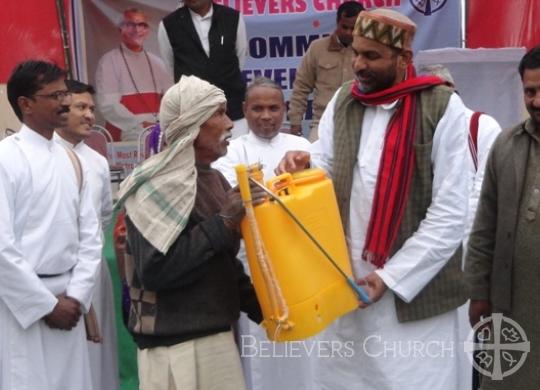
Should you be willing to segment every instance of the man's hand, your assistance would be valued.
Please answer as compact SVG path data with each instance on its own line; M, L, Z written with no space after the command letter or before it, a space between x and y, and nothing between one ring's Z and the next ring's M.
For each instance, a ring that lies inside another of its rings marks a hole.
M293 173L308 168L310 164L310 153L303 151L288 151L285 155L281 160L278 166L275 170L276 176L287 172Z
M303 135L302 130L302 126L300 125L290 125L290 134L294 135L301 136Z
M381 298L386 291L387 287L382 279L376 272L372 272L365 277L366 278L356 280L356 283L361 286L364 287L370 299L371 303L374 303L381 299ZM362 308L369 306L361 301L359 301L359 307Z
M44 317L45 323L51 328L55 329L70 330L76 326L81 316L81 312L80 303L75 299L68 297L64 294L57 296L58 301L53 310L53 311Z
M473 327L484 317L489 317L492 313L492 309L491 304L489 300L471 300L469 308L469 319L471 327Z
M245 214L245 210L242 198L241 197L240 191L238 186L230 189L227 193L227 200L223 206L219 214L223 219L225 226L229 229L234 230L238 229L240 222ZM253 207L265 201L267 197L266 192L253 182L250 182L250 189Z

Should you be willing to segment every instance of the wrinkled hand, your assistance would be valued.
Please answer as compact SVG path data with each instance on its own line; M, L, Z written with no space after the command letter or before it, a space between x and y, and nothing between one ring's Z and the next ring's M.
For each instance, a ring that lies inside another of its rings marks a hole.
M53 311L44 317L45 323L51 328L55 329L70 330L76 326L81 316L81 312L80 303L75 299L62 294L62 295L57 296L58 301L53 310Z
M356 283L364 288L369 297L372 304L380 300L386 291L387 287L382 278L375 272L372 272L365 277L366 278L356 280ZM361 301L359 301L359 307L362 308L369 306Z
M300 125L291 125L290 128L290 134L300 136L302 136L302 126Z
M489 317L492 313L492 309L491 304L489 300L471 300L469 308L469 319L471 327L474 327L477 323L481 321L482 317Z
M310 153L303 151L288 151L285 155L281 160L278 166L275 170L276 176L287 172L292 173L300 171L309 167L310 163Z
M238 229L240 223L245 214L245 210L242 198L241 197L240 191L238 186L230 189L227 193L227 200L223 206L219 214L223 219L226 227L232 230ZM250 187L252 202L254 206L264 202L267 196L263 189L262 189L254 183L250 182Z

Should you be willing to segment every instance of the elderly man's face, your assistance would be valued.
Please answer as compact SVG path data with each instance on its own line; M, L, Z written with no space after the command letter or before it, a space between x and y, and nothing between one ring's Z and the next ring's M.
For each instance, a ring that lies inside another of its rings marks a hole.
M353 70L360 85L361 91L365 93L371 93L380 91L388 88L398 83L403 80L407 64L402 55L389 47L373 40L358 36L354 36L352 46L354 54L353 61Z
M142 49L144 41L149 34L149 27L144 14L137 12L136 13L130 12L125 14L124 19L121 25L120 29L122 42L130 49L136 51Z
M284 118L285 108L282 92L274 88L266 86L258 86L251 89L243 105L243 111L249 127L257 136L267 139L273 139L279 132Z
M230 131L233 127L233 123L227 115L226 112L226 106L223 102L212 116L205 122L201 125L199 133L194 143L197 163L208 164L223 156L227 153L228 140L232 137Z
M523 81L524 99L526 107L534 123L537 130L540 130L540 67L535 69L525 69L523 73Z

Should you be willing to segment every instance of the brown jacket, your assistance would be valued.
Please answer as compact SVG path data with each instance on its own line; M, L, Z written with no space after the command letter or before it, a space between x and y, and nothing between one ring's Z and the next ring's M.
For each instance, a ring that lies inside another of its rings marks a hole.
M533 122L529 119L511 129L501 133L494 143L487 162L483 184L474 223L469 240L466 262L466 276L470 289L471 299L489 299L495 308L506 311L511 310L512 267L518 211L526 173L529 148L531 138L525 129L534 130Z
M321 38L312 42L307 51L297 72L290 101L288 115L291 125L300 125L306 110L308 97L314 91L312 128L316 128L326 106L339 87L345 82L353 78L352 62L353 54L351 47L345 47L339 42L335 33L330 36Z

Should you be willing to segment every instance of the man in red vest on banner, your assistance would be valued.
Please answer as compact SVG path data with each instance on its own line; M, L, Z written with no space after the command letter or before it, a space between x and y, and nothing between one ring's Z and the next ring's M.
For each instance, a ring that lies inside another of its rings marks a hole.
M144 128L157 122L161 97L173 83L172 77L166 69L160 58L144 49L143 44L150 32L150 27L143 12L135 8L131 8L124 11L122 20L119 25L121 43L114 49L106 53L100 60L96 71L95 80L98 108L107 122L106 126L115 141L136 141Z

